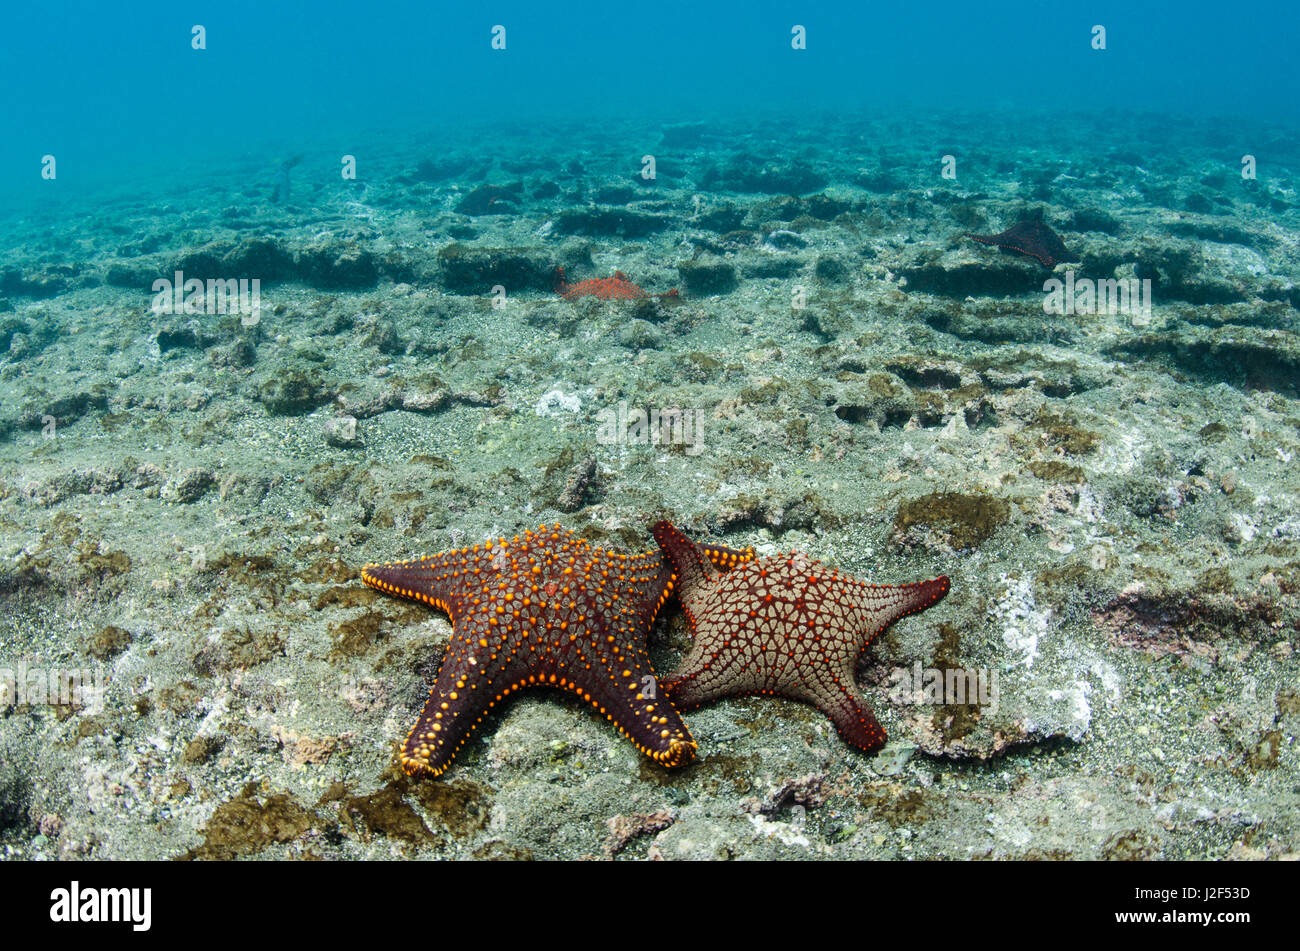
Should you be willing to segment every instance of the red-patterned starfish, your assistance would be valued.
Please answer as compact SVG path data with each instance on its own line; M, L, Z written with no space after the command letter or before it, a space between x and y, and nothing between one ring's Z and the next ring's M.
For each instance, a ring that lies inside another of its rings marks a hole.
M440 775L489 711L510 694L537 685L575 692L615 724L642 752L664 766L677 766L691 761L697 747L679 714L658 690L645 643L651 624L674 587L676 576L659 550L629 556L592 547L586 540L556 525L518 536L404 562L367 565L362 572L363 583L387 593L427 604L450 614L453 631L426 704L401 749L401 765L410 774ZM730 567L753 558L754 552L702 545L698 550L713 564Z
M650 296L669 297L674 298L678 297L678 290L674 288L665 294L651 295L639 286L631 282L623 272L616 270L612 278L589 279L573 284L568 284L563 267L556 267L554 289L567 300L574 300L586 296L593 296L603 300L624 299L642 299Z
M744 564L723 576L714 568L706 552L667 522L658 522L652 532L680 575L678 594L694 636L692 648L675 671L660 680L660 686L678 708L688 710L722 697L757 693L781 696L811 703L828 715L846 742L872 753L883 747L887 736L856 686L854 669L857 659L873 638L898 619L933 605L949 591L948 577L897 586L871 584L841 573L798 552L761 558Z

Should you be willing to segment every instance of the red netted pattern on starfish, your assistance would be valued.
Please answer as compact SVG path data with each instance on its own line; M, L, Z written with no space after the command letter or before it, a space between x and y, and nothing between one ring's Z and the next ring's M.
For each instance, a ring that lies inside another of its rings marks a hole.
M555 274L555 290L566 299L573 300L587 296L592 296L604 300L627 299L639 299L651 296L639 286L631 282L623 272L617 270L612 278L589 279L573 284L568 284L563 267L557 267ZM678 295L677 289L673 289L666 294L658 296L674 297Z
M897 619L932 606L950 590L947 577L906 585L874 585L841 573L799 552L759 558L721 576L698 546L665 521L653 526L656 539L681 574L678 593L694 636L693 646L676 670L660 681L664 692L683 710L723 697L755 693L777 695L812 703L828 715L846 741L872 753L886 742L886 734L855 685L856 660L872 639Z
M675 708L661 696L646 650L646 637L652 621L674 587L675 575L659 551L630 555L601 550L558 526L410 561L365 566L361 578L367 585L394 595L420 601L449 613L454 629L427 702L403 746L400 759L406 772L437 775L444 771L487 712L512 693L531 686L548 686L575 692L615 724L643 752L662 765L677 766L693 758L696 746ZM753 557L753 551L706 547L706 556L727 568Z

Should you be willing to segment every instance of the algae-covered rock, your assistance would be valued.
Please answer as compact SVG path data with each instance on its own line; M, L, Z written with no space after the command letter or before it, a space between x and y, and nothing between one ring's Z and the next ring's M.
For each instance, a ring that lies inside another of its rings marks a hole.
M92 640L88 648L88 653L99 660L106 661L126 650L130 645L133 639L131 634L123 628L113 625L108 625L99 631Z
M275 415L291 416L304 414L333 400L336 394L319 371L292 369L264 381L257 389L255 398L264 405L269 412Z
M1011 508L1007 501L982 493L934 492L904 503L899 507L894 524L894 542L902 546L921 544L930 547L949 547L957 551L976 548L988 539L1010 519Z
M837 417L849 423L873 422L880 427L903 426L916 410L917 404L912 391L901 379L892 373L880 372L864 374L846 372L841 373L834 390L834 412Z
M205 860L228 861L237 857L255 855L272 845L292 842L312 828L319 821L288 792L275 793L259 799L259 783L250 783L238 796L218 806L202 831L204 842L181 857L186 860Z
M588 208L567 210L558 215L555 221L556 232L565 235L579 235L595 237L613 237L636 238L655 234L668 228L673 221L666 216L635 211L626 208L594 206Z
M734 290L738 284L734 264L715 256L706 255L696 259L677 264L677 268L686 290L693 296L705 296L728 293Z
M538 249L472 247L456 243L444 247L438 254L442 285L449 291L459 294L488 295L494 286L501 285L510 293L528 290L552 292L554 285L556 264L548 254Z

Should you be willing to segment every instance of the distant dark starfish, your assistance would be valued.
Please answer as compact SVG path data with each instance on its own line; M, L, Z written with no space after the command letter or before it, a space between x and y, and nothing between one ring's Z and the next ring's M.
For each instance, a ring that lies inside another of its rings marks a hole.
M1079 260L1069 252L1060 238L1050 227L1040 220L1027 219L1019 222L1001 233L992 235L980 235L969 233L963 235L982 243L1035 258L1045 267L1050 268L1061 261Z

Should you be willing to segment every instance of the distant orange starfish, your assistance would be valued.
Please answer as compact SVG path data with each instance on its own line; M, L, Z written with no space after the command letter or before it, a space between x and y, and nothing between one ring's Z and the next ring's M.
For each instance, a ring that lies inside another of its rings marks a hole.
M624 299L640 299L652 296L669 297L678 298L678 290L674 288L665 294L651 295L629 280L623 272L617 270L612 278L589 279L573 284L568 283L563 267L556 267L554 290L568 300L574 300L586 296L593 296L603 300Z

